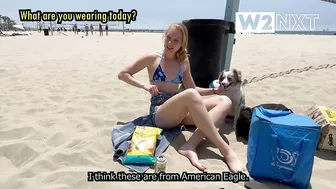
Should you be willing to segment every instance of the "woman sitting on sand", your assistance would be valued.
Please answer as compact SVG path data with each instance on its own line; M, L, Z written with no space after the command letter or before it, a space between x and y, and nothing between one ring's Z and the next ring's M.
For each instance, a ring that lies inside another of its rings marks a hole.
M219 126L226 116L231 111L232 105L230 99L225 96L216 96L203 100L201 96L217 94L223 90L221 87L217 89L196 87L190 71L190 64L187 55L187 43L188 39L186 27L182 24L171 24L164 35L164 50L161 52L156 52L145 55L133 63L125 68L118 74L118 78L131 85L145 90L152 94L150 112L154 126L164 129L168 129L177 126L181 123L188 125L195 125L197 129L190 139L177 151L189 159L193 166L202 171L206 169L199 161L196 149L199 143L206 137L212 141L219 149L222 155L231 172L236 172L245 170L244 166L238 158L236 154L222 138L215 127ZM131 77L142 69L147 68L150 84L145 84ZM183 82L185 90L179 93L179 84Z

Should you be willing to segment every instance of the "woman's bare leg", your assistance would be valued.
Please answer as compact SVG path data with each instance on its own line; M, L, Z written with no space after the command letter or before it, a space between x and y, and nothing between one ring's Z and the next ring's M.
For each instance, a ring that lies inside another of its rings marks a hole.
M231 102L227 97L223 96L215 96L204 100L204 103L208 110L211 118L217 128L223 122L226 115L230 112L232 107ZM205 136L198 128L190 138L178 151L182 155L188 158L195 167L202 171L206 169L199 161L198 156L196 152L196 149L201 141L205 138ZM235 169L243 166L234 152L224 157L227 164L232 172L242 171L240 169ZM183 122L187 124L193 125L194 123L190 115L187 115ZM237 167L230 166L231 164ZM245 170L245 168L242 169Z
M206 108L209 113L210 117L212 121L215 125L217 127L219 127L222 123L223 122L226 115L226 110L230 100L230 99L227 98L229 97L216 95L209 98L204 99L203 101ZM191 115L188 113L186 117L184 118L183 123L187 125L194 125L194 121L192 119Z
M227 97L219 96L218 97L217 95L210 98L204 99L204 102L205 106L209 113L209 115L212 121L216 127L219 127L223 121L227 113L228 107L229 105L230 107L230 101L228 101ZM196 149L201 141L202 142L205 137L203 133L198 129L197 128L195 132L190 138L178 151L180 154L188 158L195 167L202 171L203 171L207 168L199 162L199 159L196 150ZM183 123L189 125L194 125L194 122L190 114L189 114L184 118Z
M198 129L217 146L222 155L224 156L231 171L234 172L242 171L243 167L241 163L237 158L235 152L225 142L217 131L215 124L213 123L209 114L204 104L203 100L199 94L195 89L187 89L168 100L162 105L158 108L156 114L155 121L158 127L165 128L169 128L174 127L183 121L189 112L192 119ZM225 102L230 103L226 106L231 107L231 101L227 98ZM233 157L234 161L227 161L228 157ZM226 115L230 109L226 110ZM191 149L183 149L186 151Z

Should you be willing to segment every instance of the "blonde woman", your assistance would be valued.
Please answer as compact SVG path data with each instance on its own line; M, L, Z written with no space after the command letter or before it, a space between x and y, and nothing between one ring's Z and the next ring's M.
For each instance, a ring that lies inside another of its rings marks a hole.
M231 172L235 173L245 170L245 168L235 153L230 147L222 138L216 129L221 123L229 112L232 111L232 103L228 97L216 95L210 98L204 99L200 96L217 94L223 90L221 87L216 89L196 87L190 71L190 66L187 54L187 49L188 33L186 27L182 24L176 23L169 26L164 35L164 50L159 52L150 53L141 57L132 64L127 66L118 74L118 78L131 85L148 91L152 95L151 100L150 113L152 120L154 126L164 129L168 129L177 126L181 123L188 125L194 125L198 128L193 135L178 151L182 155L189 159L193 166L202 171L206 169L199 161L196 149L199 143L206 137L218 147L222 155ZM145 84L135 79L133 75L146 68L147 69L150 83ZM185 90L179 93L179 84L183 83Z

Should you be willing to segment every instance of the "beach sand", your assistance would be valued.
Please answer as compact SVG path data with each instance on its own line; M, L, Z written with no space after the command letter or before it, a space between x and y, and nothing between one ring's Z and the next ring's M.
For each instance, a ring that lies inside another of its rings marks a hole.
M154 182L150 183L140 182L87 182L87 171L128 171L128 169L113 160L113 150L111 142L111 129L118 127L117 122L126 122L148 113L150 95L146 91L130 86L117 79L117 73L126 65L134 62L138 57L162 47L162 34L134 34L110 33L108 37L99 37L97 32L94 36L83 37L83 32L76 36L68 31L67 36L63 35L45 36L41 33L34 33L30 36L0 37L0 185L2 189L40 189L135 188L145 189L152 188L193 188L197 189L208 188L244 188L244 183L220 182L188 182L182 183ZM231 67L241 70L244 78L248 80L265 74L312 66L336 63L336 36L266 35L236 35ZM317 70L313 69L300 73L293 72L290 74L275 78L269 78L249 84L245 87L247 105L252 106L264 103L282 103L300 114L314 104L336 106L336 66L330 68ZM335 188L336 152L317 152L311 182L312 188ZM164 154L168 158L167 172L198 172L187 159L178 154L176 150L192 133L184 130L173 142ZM216 172L229 171L222 160L219 152L210 141L204 141L199 147L200 162L208 168L208 172ZM247 145L237 141L234 132L225 134L231 146L237 153L242 161L246 163ZM144 82L148 82L147 71L142 71L134 77Z

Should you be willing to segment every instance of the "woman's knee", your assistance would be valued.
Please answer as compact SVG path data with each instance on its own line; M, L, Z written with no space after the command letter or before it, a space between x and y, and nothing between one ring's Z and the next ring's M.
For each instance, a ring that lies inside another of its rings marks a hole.
M218 95L217 97L216 95L217 105L223 105L228 107L232 107L232 103L233 104L231 100L231 99L226 96L222 95Z
M194 102L195 101L200 101L198 102L202 101L201 95L198 93L196 89L190 88L191 89L187 89L183 91L183 94L186 100L188 101L190 100Z

